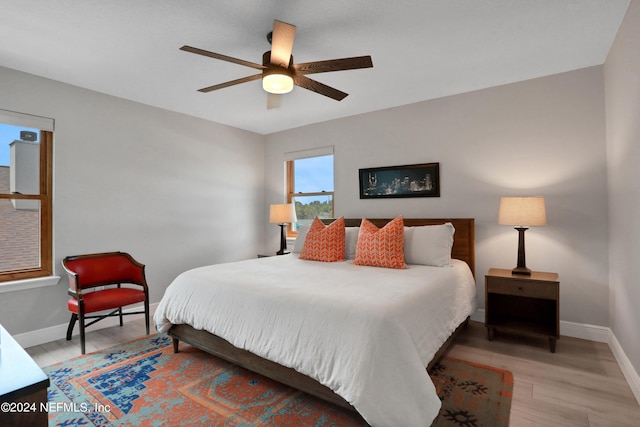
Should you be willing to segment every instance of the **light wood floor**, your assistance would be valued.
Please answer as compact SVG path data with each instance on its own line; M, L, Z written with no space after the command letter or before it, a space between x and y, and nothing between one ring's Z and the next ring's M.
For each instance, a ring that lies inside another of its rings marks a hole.
M607 344L565 337L558 341L556 354L549 353L547 340L497 334L493 342L487 341L484 327L481 323L471 322L469 326L457 340L449 352L450 356L510 370L514 376L514 392L511 411L511 427L528 426L560 427L564 426L615 427L640 427L640 408L622 374ZM127 322L123 328L118 326L87 332L87 353L116 345L144 335L145 329L143 320ZM60 340L28 348L28 352L41 367L79 356L80 352L79 338L75 336L72 341Z

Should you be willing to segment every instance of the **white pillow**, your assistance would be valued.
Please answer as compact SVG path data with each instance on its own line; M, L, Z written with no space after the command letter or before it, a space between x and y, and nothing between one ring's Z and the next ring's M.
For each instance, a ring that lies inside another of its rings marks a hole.
M345 259L350 260L355 259L357 243L359 231L359 227L345 227L345 238L346 242L345 249L346 247Z
M451 222L440 225L404 227L404 254L406 263L441 267L451 265L451 252L453 244L453 237L455 230Z
M294 253L300 254L304 245L305 238L310 226L311 225L302 225L298 227L297 228L297 237L296 237L292 251Z

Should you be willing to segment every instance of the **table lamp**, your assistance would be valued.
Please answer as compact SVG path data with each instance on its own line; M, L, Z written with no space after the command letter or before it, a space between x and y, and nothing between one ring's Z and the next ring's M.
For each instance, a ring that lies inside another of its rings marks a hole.
M526 267L525 252L525 231L531 226L542 226L546 225L546 214L544 201L544 197L502 197L500 203L498 223L502 225L514 225L519 234L517 266L512 270L512 274L531 275L531 270Z
M285 227L290 224L296 221L296 217L293 204L272 204L270 207L270 223L277 223L281 228L281 237L280 250L275 254L280 255L289 254L286 250L286 238Z

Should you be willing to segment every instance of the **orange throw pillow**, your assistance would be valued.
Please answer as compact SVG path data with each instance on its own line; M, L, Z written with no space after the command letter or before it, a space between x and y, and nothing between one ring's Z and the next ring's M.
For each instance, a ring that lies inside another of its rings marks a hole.
M340 217L327 226L324 225L320 219L316 217L314 220L307 233L299 259L327 262L345 261L345 232L344 217Z
M380 229L364 217L359 232L356 253L354 264L359 265L392 268L406 268L406 264L404 258L404 233L403 218L399 216Z

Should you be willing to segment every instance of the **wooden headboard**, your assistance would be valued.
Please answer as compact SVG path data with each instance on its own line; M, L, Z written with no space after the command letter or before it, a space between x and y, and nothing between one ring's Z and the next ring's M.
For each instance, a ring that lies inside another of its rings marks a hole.
M436 225L451 222L455 228L454 241L452 252L452 257L467 262L475 278L475 243L474 218L403 218L404 226L411 226ZM366 218L380 228L383 226L394 218L381 219L380 218ZM349 227L360 226L361 218L345 218L345 226ZM331 223L334 219L323 219L324 224Z

